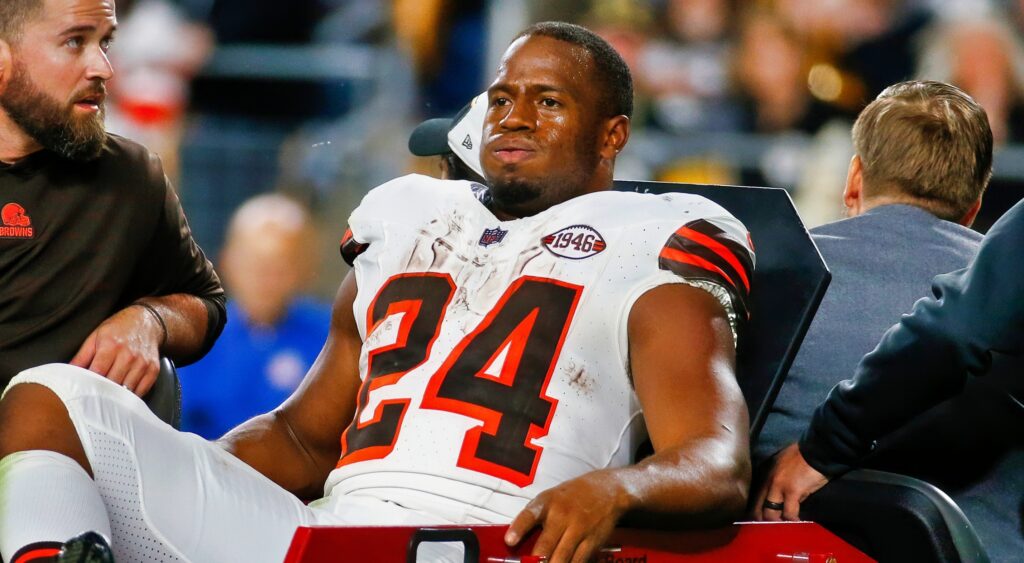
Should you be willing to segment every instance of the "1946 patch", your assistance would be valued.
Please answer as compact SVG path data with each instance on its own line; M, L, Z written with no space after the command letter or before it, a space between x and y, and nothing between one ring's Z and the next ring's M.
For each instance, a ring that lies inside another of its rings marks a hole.
M570 259L578 260L587 258L596 255L605 249L607 245L600 233L588 225L573 225L543 237L542 242L546 249L557 256Z

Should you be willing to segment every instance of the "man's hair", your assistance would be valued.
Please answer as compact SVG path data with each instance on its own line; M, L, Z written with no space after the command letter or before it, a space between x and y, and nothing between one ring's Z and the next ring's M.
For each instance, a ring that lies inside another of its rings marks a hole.
M29 20L40 12L43 6L43 0L0 0L0 39L9 42L17 42L20 38L23 26Z
M447 180L467 180L479 183L486 184L486 180L476 172L457 155L453 152L448 152L440 156L441 157L447 170Z
M959 221L982 195L991 177L993 140L986 112L968 95L952 85L933 81L907 81L890 86L862 111L854 124L852 134L855 151L862 161L866 196L884 195L908 198L943 219Z
M604 93L600 108L608 117L618 115L633 116L633 84L629 67L616 50L605 40L593 32L581 26L562 22L542 22L533 25L520 33L515 39L527 36L539 36L552 38L579 46L588 52L592 57L596 81L595 88Z

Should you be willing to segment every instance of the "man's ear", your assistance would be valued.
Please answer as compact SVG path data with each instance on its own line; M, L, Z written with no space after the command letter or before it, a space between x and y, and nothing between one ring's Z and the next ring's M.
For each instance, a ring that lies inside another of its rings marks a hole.
M619 115L607 120L605 124L605 130L604 141L600 151L600 155L602 159L613 160L617 155L625 146L628 141L630 135L631 125L630 119L624 115Z
M13 71L13 51L9 42L0 38L0 94L4 93Z
M844 204L847 210L847 214L851 217L859 215L862 211L863 193L863 165L859 155L854 155L850 162L846 184L843 194L843 198Z
M982 199L980 196L972 205L958 223L963 226L967 227L971 227L981 208L982 203Z

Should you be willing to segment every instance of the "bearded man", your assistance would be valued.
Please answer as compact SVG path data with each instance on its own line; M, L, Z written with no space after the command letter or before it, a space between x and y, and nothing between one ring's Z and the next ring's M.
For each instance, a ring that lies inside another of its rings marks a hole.
M159 159L142 146L104 131L105 84L114 74L107 56L117 25L114 0L3 0L0 4L0 389L20 370L42 364L63 361L96 372L142 397L157 380L160 356L168 356L181 364L201 357L219 334L225 320L223 289L213 267L193 240L175 192L164 175Z

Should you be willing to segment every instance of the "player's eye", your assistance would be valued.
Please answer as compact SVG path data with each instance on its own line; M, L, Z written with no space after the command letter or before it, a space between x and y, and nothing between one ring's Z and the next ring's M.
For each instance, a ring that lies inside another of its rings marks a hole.
M104 38L100 42L100 46L103 51L106 52L110 49L111 45L112 45L116 39L112 36Z
M541 104L546 107L551 108L558 107L562 104L557 100L553 98L545 98L541 100Z
M505 106L511 103L509 99L501 96L495 98L492 102L492 106Z
M80 36L74 36L68 38L63 44L73 49L81 48L84 44L84 39Z

